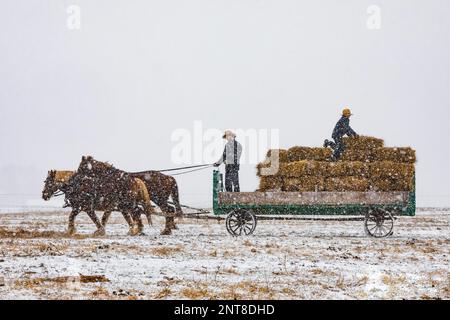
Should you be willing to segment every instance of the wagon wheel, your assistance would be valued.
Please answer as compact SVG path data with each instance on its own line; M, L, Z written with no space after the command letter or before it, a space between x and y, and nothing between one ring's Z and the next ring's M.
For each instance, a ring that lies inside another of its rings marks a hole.
M366 233L370 236L378 238L386 237L392 235L393 231L394 223L394 219L392 215L388 212L384 210L374 210L368 213L367 212L364 222L364 226Z
M226 227L228 232L233 236L250 235L253 233L256 227L257 221L256 217L253 212L242 209L238 209L233 211L229 213L226 219Z

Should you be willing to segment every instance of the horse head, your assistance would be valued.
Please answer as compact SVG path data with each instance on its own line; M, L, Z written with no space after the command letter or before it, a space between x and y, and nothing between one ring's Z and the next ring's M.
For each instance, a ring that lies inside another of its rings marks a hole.
M44 182L44 188L42 192L42 198L46 201L50 199L58 190L59 189L59 185L56 181L56 170L49 170L48 173L47 177Z
M78 172L87 175L95 175L99 173L103 173L117 170L110 164L109 163L96 160L91 156L82 156L82 158L80 164L78 168Z
M44 183L44 188L42 192L42 198L47 201L53 196L54 196L57 191L63 191L64 187L69 181L74 174L74 171L62 171L50 170Z

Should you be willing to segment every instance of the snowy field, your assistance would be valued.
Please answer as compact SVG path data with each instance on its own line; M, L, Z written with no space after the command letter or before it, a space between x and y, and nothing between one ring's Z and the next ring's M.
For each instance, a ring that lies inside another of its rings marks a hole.
M373 239L365 236L362 222L284 221L260 221L254 235L246 238L233 238L227 234L223 221L192 219L179 220L179 229L169 236L160 236L159 232L163 227L163 220L157 216L152 227L146 226L146 236L131 237L126 235L127 226L119 213L112 214L106 237L93 237L94 226L85 214L80 214L77 221L78 235L71 237L65 235L68 217L67 212L0 213L0 299L240 299L450 299L450 211L429 209L418 212L417 217L402 217L396 221L394 235L386 239Z

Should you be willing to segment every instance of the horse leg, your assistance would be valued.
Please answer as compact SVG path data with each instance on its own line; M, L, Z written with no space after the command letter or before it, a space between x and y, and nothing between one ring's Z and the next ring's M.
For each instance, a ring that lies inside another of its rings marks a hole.
M149 226L153 226L151 214L155 213L154 212L154 210L151 204L145 204L144 207L144 213L147 219Z
M127 223L129 227L128 235L134 235L138 234L137 225L133 219L131 214L130 213L126 211L122 211L122 214Z
M72 209L72 212L71 212L69 217L68 232L69 235L72 235L76 233L75 223L75 219L77 215L78 215L80 211L76 209Z
M161 231L161 235L168 235L172 234L172 231L174 223L174 218L172 217L166 217L165 220L165 228Z
M106 227L106 225L112 212L110 211L105 211L102 217L101 222L104 227Z
M173 218L175 211L174 207L168 204L168 199L162 200L164 199L159 199L159 201L158 205L161 210L164 214L166 218L166 220L165 229L160 233L163 234L171 234L171 230L174 229L178 229Z
M136 225L137 230L135 231L133 235L140 234L138 235L143 235L143 231L144 227L141 217L141 211L134 211L133 214L133 219Z
M170 216L169 223L170 228L173 229L178 230L178 228L176 224L175 223L175 218L172 216ZM178 217L177 213L176 215L176 210L172 205L168 205L168 212L171 212L169 213L174 214L175 212L175 217Z
M183 214L183 212L180 204L179 197L178 187L176 181L174 181L174 183L172 187L171 197L172 197L173 203L175 206L176 217L181 217Z
M96 225L97 229L94 233L94 236L101 236L105 235L105 230L102 224L96 215L94 210L88 210L87 213L88 215L94 223Z

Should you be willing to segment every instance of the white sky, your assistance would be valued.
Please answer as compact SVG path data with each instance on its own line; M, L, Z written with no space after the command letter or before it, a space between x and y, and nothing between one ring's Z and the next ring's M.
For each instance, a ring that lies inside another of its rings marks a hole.
M450 92L450 2L446 0L347 1L239 0L99 1L2 0L0 15L0 193L40 194L47 169L75 169L82 155L91 154L100 160L109 161L119 168L132 171L177 166L171 161L172 133L178 129L193 130L194 121L200 120L205 129L279 129L281 147L297 145L318 146L329 136L343 106L348 105L356 115L352 119L352 126L359 133L384 138L388 146L411 146L418 151L417 182L418 206L450 206L449 136ZM211 206L211 172L207 170L178 178L182 202L204 206ZM68 30L66 9L71 3L81 7L81 30ZM368 30L366 8L373 3L381 8L381 30ZM253 164L241 167L242 190L255 190L257 183Z

